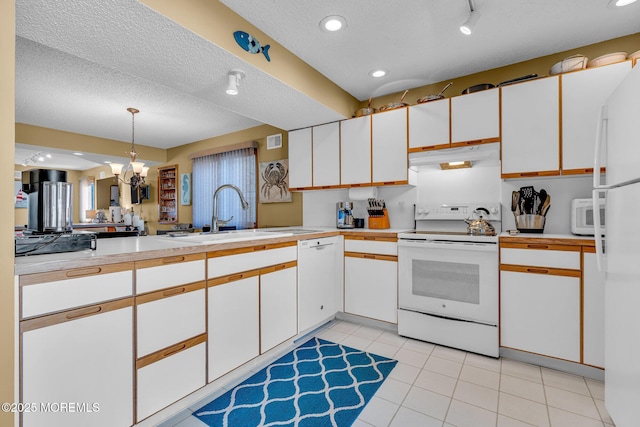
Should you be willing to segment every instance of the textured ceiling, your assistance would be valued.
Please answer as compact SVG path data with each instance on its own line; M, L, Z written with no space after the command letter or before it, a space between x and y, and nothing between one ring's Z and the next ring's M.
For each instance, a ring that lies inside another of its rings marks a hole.
M142 111L136 117L136 143L165 149L266 123L287 130L338 120L345 117L232 54L134 0L16 0L16 122L130 142L131 118L125 108L134 106ZM468 0L349 0L267 0L259 1L221 0L225 4L359 100L363 100L553 53L640 31L640 2L618 9L607 7L608 0L475 0L475 7L482 14L474 34L467 38L457 30L468 15ZM336 34L320 31L318 21L330 14L340 14L348 20L347 29ZM236 67L248 73L236 97L226 96L227 72ZM390 73L379 81L368 77L368 71L381 66Z
M143 145L168 148L253 127L265 123L287 130L340 119L344 117L206 40L141 4L131 0L116 0L93 2L78 0L17 0L16 9L16 122L36 125L123 141L131 141L131 117L125 108L134 107L141 111L136 117L136 142ZM232 97L225 93L228 70L242 68L248 76L241 83L239 95Z
M468 0L404 0L400 1L378 0L268 0L249 2L242 0L220 0L225 4L362 102L366 99L446 80L634 33L640 32L640 2L621 8L608 7L608 0L474 0L475 10L481 14L474 33L468 37L460 33L459 26L467 19L469 12ZM348 21L346 29L332 34L319 29L319 22L327 15L341 15ZM387 69L389 74L379 80L368 76L369 71L380 67Z

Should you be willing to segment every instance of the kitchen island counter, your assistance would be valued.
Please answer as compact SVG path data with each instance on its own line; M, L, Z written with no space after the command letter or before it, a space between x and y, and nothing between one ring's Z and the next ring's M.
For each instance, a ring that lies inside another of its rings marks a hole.
M88 250L53 254L19 257L15 258L14 275L21 275L37 273L134 261L170 256L176 256L247 247L259 244L281 243L320 237L326 237L340 234L349 235L364 235L372 237L396 237L397 233L405 230L387 229L380 230L374 229L340 229L333 227L297 227L260 228L255 231L269 231L274 232L274 237L251 240L228 242L214 242L208 243L189 241L163 236L149 236L103 239L99 240L96 251ZM291 233L291 235L277 237L278 232Z

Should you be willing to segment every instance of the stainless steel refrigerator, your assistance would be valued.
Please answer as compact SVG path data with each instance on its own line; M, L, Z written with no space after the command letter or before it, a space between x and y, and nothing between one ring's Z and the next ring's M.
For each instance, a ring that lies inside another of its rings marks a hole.
M605 275L605 405L617 427L632 427L640 425L640 65L636 65L629 74L613 92L603 107L599 123L594 166L594 226L599 227L601 214L597 204L598 198L605 197L606 236L602 240L600 230L596 228L596 248L599 266ZM603 163L601 147L606 153L606 175L600 175L599 170Z

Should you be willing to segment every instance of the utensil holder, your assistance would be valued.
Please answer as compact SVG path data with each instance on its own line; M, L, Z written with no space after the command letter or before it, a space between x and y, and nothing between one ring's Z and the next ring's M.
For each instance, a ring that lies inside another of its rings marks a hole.
M514 216L517 230L523 233L543 233L544 229L545 221L546 217L541 215L525 214Z
M368 229L386 229L390 228L390 225L387 208L382 209L383 215L368 216Z

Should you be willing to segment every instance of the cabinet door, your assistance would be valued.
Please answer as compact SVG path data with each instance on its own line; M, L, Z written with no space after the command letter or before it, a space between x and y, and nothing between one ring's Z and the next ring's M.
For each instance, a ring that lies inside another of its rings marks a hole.
M261 353L265 352L297 334L297 267L288 265L285 269L271 268L274 270L260 276L260 315Z
M138 358L206 332L205 297L205 284L202 282L193 286L184 286L141 296L136 299L137 354Z
M378 259L382 256L360 254L356 256L345 256L345 312L391 323L397 323L397 261Z
M252 276L222 284L213 285L209 282L208 295L208 365L209 381L216 379L259 355L259 277L256 273Z
M371 184L371 115L343 121L340 126L341 137L340 138L341 162L341 184L345 185L360 184Z
M559 175L559 131L560 127L559 106L559 76L555 76L522 83L515 84L501 88L502 92L502 178L510 178L522 176Z
M372 179L373 183L379 185L401 183L406 183L408 179L408 153L407 130L407 108L402 108L373 115L372 120L372 168L373 166Z
M313 153L313 186L316 187L340 185L340 136L339 123L336 122L314 127L312 131L313 137L312 149Z
M631 69L631 61L627 61L619 63L562 75L562 170L562 174L592 173L597 122L601 106L605 104L608 97ZM606 151L603 145L601 155L602 165L606 165Z
M500 132L499 103L499 90L497 88L451 98L451 142L452 146L459 144L490 142L495 142L499 141Z
M178 348L166 350L167 355L160 360L144 366L137 370L137 420L140 421L167 406L177 401L206 384L206 343L202 342L184 349Z
M583 355L583 363L604 368L605 349L605 311L604 307L605 295L605 273L598 271L596 261L596 254L584 252L583 258L584 313L584 321L583 328L584 332Z
M126 307L112 309L114 302L53 315L52 325L31 329L33 320L21 322L22 333L22 402L50 405L51 411L27 412L23 414L23 427L128 426L133 424L133 299L129 298ZM77 411L54 410L65 402L75 402ZM71 318L78 316L75 320L66 321L67 315ZM94 312L101 312L95 315L87 314Z
M409 124L409 152L420 151L426 149L438 149L450 147L450 99L446 99L438 100L412 106L408 108Z
M501 331L501 346L517 349L576 362L580 362L580 278L509 271L501 271L500 327Z
M299 129L301 130L292 131L288 133L289 167L289 187L293 189L296 188L308 188L312 186L312 133L311 128Z

